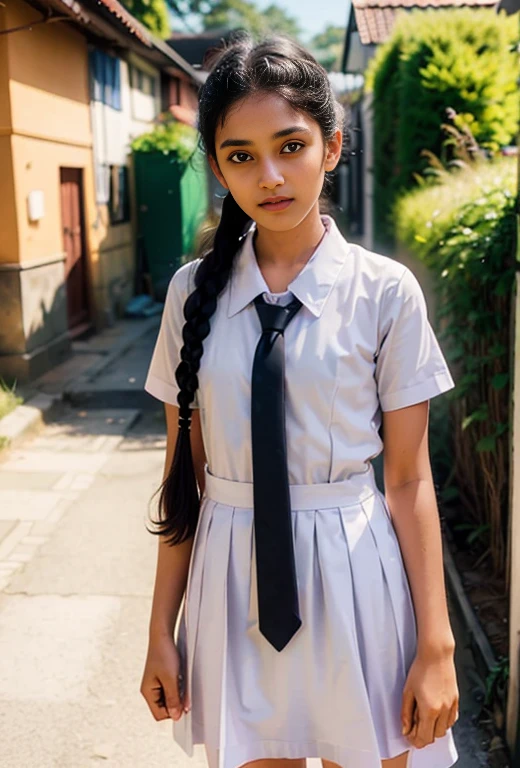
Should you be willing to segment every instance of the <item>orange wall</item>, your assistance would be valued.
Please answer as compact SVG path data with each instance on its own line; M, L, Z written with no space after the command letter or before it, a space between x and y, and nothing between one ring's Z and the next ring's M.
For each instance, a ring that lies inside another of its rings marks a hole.
M0 134L0 199L2 203L2 210L0 218L0 263L17 262L18 244L18 233L14 189L14 182L10 136Z
M9 96L9 77L8 54L8 41L11 35L0 35L0 132L3 133L11 126L11 116ZM0 6L0 30L8 28L8 15L6 9Z
M9 156L13 175L1 173L0 192L3 203L8 209L0 240L0 263L50 260L63 252L60 199L60 165L84 169L86 210L86 237L89 241L89 201L93 200L92 177L92 148L88 83L88 58L85 38L70 25L57 22L35 26L29 30L0 37L0 61L7 65L0 68L0 161L2 169L9 168ZM12 0L4 9L3 22L6 27L15 27L29 23L37 17L36 11L20 0ZM32 190L42 190L44 197L44 217L37 222L30 222L27 213L27 195Z
M63 251L60 191L60 167L82 168L84 172L84 198L87 202L94 197L90 149L50 142L36 137L13 135L12 140L13 165L16 170L15 187L15 201L20 237L19 260L24 262L49 258L57 255ZM27 198L30 190L43 189L44 197L44 217L37 222L30 222L27 213ZM88 215L87 218L86 234L88 238Z
M14 182L11 149L11 114L9 90L8 46L10 35L0 35L0 199L2 203L2 212L0 218L0 263L7 262L15 260L14 256L18 251L18 236L14 198ZM7 9L0 6L0 29L6 29L9 23Z
M54 141L68 142L74 145L91 146L91 136L89 111L88 64L86 39L69 23L56 22L52 24L43 24L28 30L9 35L8 58L12 120L12 127L15 132L46 137ZM7 16L10 27L26 24L38 17L36 11L19 0L7 3Z
M107 207L95 202L92 124L89 84L87 40L80 30L69 22L54 22L0 37L0 198L2 202L2 217L0 221L0 263L46 263L63 253L60 189L60 167L83 168L86 254L92 291L97 315L111 306L111 297L117 289L126 299L131 296L134 265L133 228L132 222L109 227ZM5 5L0 4L0 24L7 28L26 25L38 18L38 13L21 0L11 0ZM30 190L43 190L44 216L39 222L29 223L27 212L27 198ZM181 104L196 106L196 90L183 83Z

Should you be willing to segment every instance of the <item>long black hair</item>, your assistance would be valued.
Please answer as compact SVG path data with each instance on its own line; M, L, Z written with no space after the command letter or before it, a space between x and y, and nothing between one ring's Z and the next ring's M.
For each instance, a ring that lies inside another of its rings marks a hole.
M215 138L217 127L223 123L230 108L241 99L255 93L275 93L283 98L296 110L307 114L319 124L325 142L332 139L337 128L344 129L344 108L335 98L327 72L305 48L284 35L270 35L257 42L246 32L238 32L221 49L215 49L205 63L210 72L199 93L198 127L202 149L216 160ZM151 532L163 535L171 546L183 542L194 534L198 522L200 499L192 458L190 438L191 406L198 388L198 373L203 352L203 342L210 332L210 320L216 309L218 297L228 283L241 237L252 221L228 192L223 201L221 217L215 233L212 248L203 255L194 276L195 289L187 296L183 309L185 321L182 331L183 346L180 351L181 360L175 372L178 387L179 430L171 467L160 488L159 507L160 520L154 522L158 529Z

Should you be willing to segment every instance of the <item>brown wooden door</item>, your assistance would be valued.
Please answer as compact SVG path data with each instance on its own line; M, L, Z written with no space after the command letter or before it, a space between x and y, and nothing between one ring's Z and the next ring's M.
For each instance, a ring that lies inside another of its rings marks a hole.
M82 169L60 168L61 200L63 235L63 246L66 254L65 267L65 277L67 297L68 327L72 329L88 320L89 316L84 226Z

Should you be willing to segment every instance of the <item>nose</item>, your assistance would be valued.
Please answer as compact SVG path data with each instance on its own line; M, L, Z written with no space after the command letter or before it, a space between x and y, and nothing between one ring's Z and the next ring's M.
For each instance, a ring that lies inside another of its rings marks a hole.
M276 161L266 159L261 166L259 181L259 186L262 188L272 189L276 186L284 184L284 178L277 166Z

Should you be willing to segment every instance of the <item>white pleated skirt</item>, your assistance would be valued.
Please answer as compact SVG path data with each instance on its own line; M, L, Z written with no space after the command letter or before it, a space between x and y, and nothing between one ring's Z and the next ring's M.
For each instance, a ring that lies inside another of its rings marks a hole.
M384 495L378 490L371 464L368 471L342 482L290 486L295 559L302 625L281 653L274 649L258 629L252 484L219 479L205 469L205 489L189 567L187 587L175 635L192 704L191 711L172 723L174 740L191 757L194 744L204 744L210 768L237 768L247 761L263 758L326 758L345 768L381 768L381 760L409 751L406 768L448 768L459 758L451 730L422 749L414 748L401 733L401 708L403 687L416 650L416 623L409 585L398 542Z

